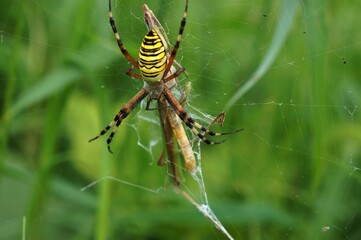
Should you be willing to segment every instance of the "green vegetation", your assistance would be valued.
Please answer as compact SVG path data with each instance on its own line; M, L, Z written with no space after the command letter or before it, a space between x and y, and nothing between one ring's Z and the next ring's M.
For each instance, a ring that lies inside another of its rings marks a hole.
M361 34L358 18L359 1L300 1L294 12L292 3L279 1L190 1L187 24L177 59L187 70L188 78L183 77L181 83L193 82L187 110L205 124L206 119L199 111L215 116L227 107L227 115L224 127L214 129L223 131L244 128L243 132L229 136L224 144L208 146L201 144L203 174L211 208L233 237L239 239L360 239L361 199L361 130L359 108L361 96L360 91ZM112 143L113 155L106 150L106 137L87 143L113 118L116 113L142 86L142 82L124 75L129 65L119 50L108 22L108 1L46 1L2 1L0 10L0 239L97 239L226 239L223 235L187 201L174 191L168 179L166 168L156 165L162 150L161 134L156 111L146 112L143 106L137 108L121 125ZM113 0L113 12L122 40L132 56L136 57L140 42L146 31L141 9L143 1ZM171 42L175 42L184 7L184 1L160 1L146 1L168 32ZM230 99L252 79L257 69L262 73L257 82L230 103ZM198 196L198 188L185 170L182 178L189 193ZM268 54L274 54L270 66Z

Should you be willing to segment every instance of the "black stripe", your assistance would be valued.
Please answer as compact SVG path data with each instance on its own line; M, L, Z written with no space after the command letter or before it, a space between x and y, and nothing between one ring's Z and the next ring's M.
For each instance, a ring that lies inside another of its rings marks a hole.
M159 76L159 72L155 72L157 73L143 73L143 76L146 77L152 78L150 77L155 77Z
M139 57L138 62L144 65L148 65L146 66L150 68L154 66L148 66L151 65L156 65L162 62L160 61L162 60L155 59L157 60L148 60L144 59L141 57Z
M158 42L152 41L143 41L142 44L146 46L152 46L156 44Z
M149 48L149 49L141 47L141 54L149 54L147 53L152 54L155 52L161 51L157 54L155 55L158 55L164 52L165 51L161 48L163 47L157 48Z
M146 68L150 69L154 67L155 68L159 68L164 65L165 65L165 63L158 67L153 65L157 65L155 64L162 62L158 60L150 61L149 61L139 58L139 63L143 63L141 64L139 64L143 67L148 67ZM143 64L145 65L142 65ZM150 65L152 66L149 66Z
M163 65L159 67L151 67L141 66L141 67L146 69L149 70L156 69L151 72L147 71L144 71L145 74L156 73L158 75L161 71L162 70L158 70L162 67L163 67Z
M195 129L193 125L188 121L184 121L185 124L191 129Z
M157 57L163 53L164 53L164 51L158 52L160 53L150 52L146 52L140 51L139 55L142 56L146 57L150 57L154 56L152 57ZM161 58L163 58L162 56Z
M185 120L188 116L188 114L184 111L180 111L179 113L179 117L183 120ZM173 104L172 105L175 107Z
M111 142L113 137L114 137L115 133L116 132L112 132L108 138L107 140L107 144L111 144L109 143Z
M147 74L143 73L142 75L145 77L152 78L154 78L160 75L158 74Z
M154 38L150 38L147 36L145 36L142 42L143 43L147 45L149 45L149 43L153 43L152 44L156 42L161 42L160 38L158 37Z
M157 36L153 33L155 33L154 30L150 30L147 34L146 36Z

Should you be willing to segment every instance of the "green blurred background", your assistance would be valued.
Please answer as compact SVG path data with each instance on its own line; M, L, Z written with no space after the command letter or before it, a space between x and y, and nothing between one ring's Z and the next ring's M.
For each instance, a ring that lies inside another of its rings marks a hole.
M227 109L225 130L244 128L244 132L227 137L226 143L214 146L201 145L203 174L211 207L234 239L361 239L361 162L360 88L361 36L359 20L360 1L299 1L294 15L287 7L292 1L235 1L198 1L190 0L187 24L177 59L187 69L188 77L181 82L192 81L192 89L187 110L206 125L205 113L215 116L224 109L229 100L267 60L267 52L274 51L275 59L255 84ZM227 239L189 203L174 191L168 180L166 169L155 164L163 148L156 112L145 112L140 106L123 122L112 144L113 154L108 153L104 137L90 144L88 140L96 135L113 118L115 114L142 86L142 81L132 79L124 74L129 65L120 52L108 23L108 1L81 0L77 1L14 0L0 2L0 239ZM144 1L114 0L113 12L120 34L127 49L135 58L146 28L143 22L141 7ZM184 1L163 1L146 1L165 27L171 41L175 41L184 7ZM183 171L183 187L197 198L199 192L193 180ZM284 43L276 30L285 15L291 22L291 26L280 31L289 32ZM110 176L119 180L103 179ZM276 44L282 46L277 53Z

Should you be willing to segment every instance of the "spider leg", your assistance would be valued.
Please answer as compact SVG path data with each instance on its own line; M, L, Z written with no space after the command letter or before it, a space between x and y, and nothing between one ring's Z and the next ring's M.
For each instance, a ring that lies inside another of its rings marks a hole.
M163 79L163 83L165 83L177 77L186 70L184 69L186 68L180 67L182 68L177 69L177 71Z
M134 67L139 68L138 65L137 60L136 62L132 56L130 56L130 55L126 49L124 48L123 44L119 35L116 27L114 17L113 19L111 4L111 0L109 0L109 19L111 27L113 31L119 47L121 51L128 61L131 62Z
M176 42L170 56L169 55L168 63L163 76L167 76L167 75L170 70L172 65L181 41L182 33L183 35L184 28L186 24L187 11L188 7L188 0L186 0L185 8L179 31Z
M205 135L215 136L219 136L231 134L236 133L243 130L243 129L236 130L228 132L214 132L205 127L198 123L192 118L187 113L173 95L169 89L165 87L163 90L162 94L164 95L168 102L182 121L183 121L188 128L204 142L207 144L218 144L223 142L226 140L224 140L217 142L211 141L207 139Z
M124 113L122 116L122 118L119 118L116 123L116 124L112 129L112 131L107 140L108 150L111 153L113 153L110 148L110 144L118 128L122 121L122 120L128 115Z
M109 152L113 153L112 152L109 145L111 142L118 128L121 123L128 115L149 93L146 89L142 89L126 104L125 104L123 108L121 108L117 115L114 118L100 133L100 134L93 138L88 141L91 142L97 139L103 135L110 129L112 128L112 131L110 135L107 140L108 148Z
M126 73L127 75L138 79L142 79L143 78L142 75L137 74L132 72L132 70L136 67L133 65L130 67L129 67Z

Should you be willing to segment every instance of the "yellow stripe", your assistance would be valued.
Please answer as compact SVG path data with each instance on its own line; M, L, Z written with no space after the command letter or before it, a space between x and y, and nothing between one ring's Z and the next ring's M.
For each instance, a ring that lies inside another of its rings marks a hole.
M158 33L154 30L150 30L147 34L143 39L140 49L138 59L139 68L142 74L144 80L148 82L153 82L153 83L161 81L166 65L167 60L165 47Z

